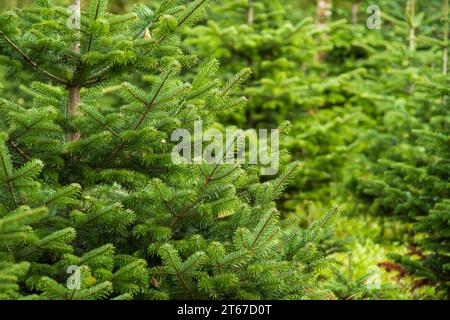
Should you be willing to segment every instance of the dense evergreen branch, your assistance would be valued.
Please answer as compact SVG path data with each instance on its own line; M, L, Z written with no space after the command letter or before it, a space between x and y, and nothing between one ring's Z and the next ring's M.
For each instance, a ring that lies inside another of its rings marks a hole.
M59 77L53 74L42 68L36 63L19 48L12 40L1 31L0 30L0 35L23 59L24 60L34 69L51 79L61 84L67 85L68 83L66 80Z

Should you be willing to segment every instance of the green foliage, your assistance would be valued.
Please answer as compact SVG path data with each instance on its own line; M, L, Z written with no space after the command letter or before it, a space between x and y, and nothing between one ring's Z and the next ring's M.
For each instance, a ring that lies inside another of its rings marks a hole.
M285 208L302 214L311 207L327 207L331 203L345 203L346 211L354 215L369 213L381 216L383 232L376 240L385 242L393 218L404 222L406 233L395 235L394 239L411 242L426 251L419 259L395 256L424 283L437 284L439 290L448 291L448 247L446 222L448 190L448 74L442 64L449 60L441 57L448 55L448 12L445 8L446 1L382 1L377 4L382 10L382 30L369 30L366 25L368 1L334 1L329 15L315 7L315 1L232 1L211 9L209 22L187 31L185 43L188 48L217 57L224 66L226 75L248 66L253 71L247 87L241 92L250 100L246 113L228 115L227 121L250 127L272 128L288 118L293 124L291 135L284 142L294 159L303 161L304 168L282 201ZM428 138L420 143L415 142L418 132ZM309 17L316 14L315 25Z
M253 75L247 83L243 92L249 99L248 105L244 112L229 114L230 121L249 127L271 127L288 119L295 110L300 98L296 93L301 83L298 72L304 62L309 60L314 54L312 46L314 42L313 36L316 32L309 17L296 22L287 20L287 14L280 1L270 1L230 1L213 7L209 15L210 19L206 24L188 30L185 43L189 48L206 56L216 57L224 67L222 75L226 76L246 67L251 67Z
M372 30L366 27L367 7L374 3L364 0L332 0L330 8L322 8L316 0L155 1L147 6L140 1L83 0L80 31L68 22L73 17L65 0L37 0L34 5L13 0L0 3L0 160L0 299L304 299L308 298L351 299L399 299L448 297L450 279L448 165L449 149L448 0L380 0L382 30ZM194 137L194 122L202 119L205 129L224 131L233 126L252 129L281 127L281 172L275 177L261 176L261 165L172 162L173 134L178 128ZM337 206L318 216L336 202L345 216L338 217L333 231L325 227L336 217ZM336 258L333 272L327 269Z
M226 107L242 108L246 101L238 94L239 86L249 77L249 70L244 68L226 81L217 76L218 64L216 60L203 64L189 83L181 75L192 68L197 59L181 51L179 33L200 19L209 1L201 0L184 5L178 1L163 1L159 9L153 10L143 5L136 6L133 13L122 15L108 14L106 0L92 0L82 15L80 30L73 29L66 23L71 13L49 1L41 1L39 6L5 12L0 15L0 54L11 75L25 72L34 82L27 90L32 99L16 103L5 97L1 99L0 182L0 233L12 243L0 243L1 264L0 277L9 279L0 293L5 298L76 299L212 299L225 298L280 299L318 297L324 292L316 281L317 271L327 266L327 259L319 247L322 232L335 210L307 229L281 227L276 202L300 166L295 162L274 180L260 179L260 166L203 163L175 164L170 160L174 144L170 134L176 129L186 129L191 134L193 121L201 119L211 127ZM102 102L111 85L119 99L109 105ZM145 74L146 86L130 82L129 73Z
M448 138L448 124L449 120L447 59L448 31L448 2L444 1L446 8L437 18L430 15L425 11L415 16L409 5L406 23L392 18L393 27L391 35L396 48L374 56L375 61L389 61L385 68L381 68L376 72L384 81L368 85L369 90L383 90L384 95L382 100L375 104L379 110L375 116L377 123L373 131L363 138L367 143L365 154L371 174L363 178L357 179L353 186L363 202L368 203L370 212L395 217L412 224L411 241L413 246L418 247L411 256L393 255L394 259L401 262L411 274L418 278L418 284L437 284L437 290L448 294L448 228L445 216L448 214L448 163L449 159ZM410 30L408 41L397 36L397 32ZM436 28L432 21L444 18L444 28ZM416 31L415 37L411 37L412 28ZM441 62L431 66L430 61Z
M375 283L380 280L376 278L377 274L374 272L366 274L355 279L352 261L352 255L350 254L349 256L347 269L345 273L336 268L334 280L330 285L331 289L338 299L345 300L377 299L382 298L383 291L387 289L381 287L380 283Z

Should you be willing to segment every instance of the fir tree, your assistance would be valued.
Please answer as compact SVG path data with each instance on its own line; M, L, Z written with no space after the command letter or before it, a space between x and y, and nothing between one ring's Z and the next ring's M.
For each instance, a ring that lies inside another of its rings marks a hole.
M0 233L9 240L0 246L1 262L0 277L8 278L8 285L0 292L9 299L32 294L44 299L99 299L238 298L271 299L317 297L320 292L316 280L317 271L328 263L318 245L324 228L337 210L332 210L307 230L281 227L275 202L299 168L296 162L273 180L260 182L259 167L225 164L176 164L171 162L171 132L181 128L191 131L193 122L201 118L209 124L227 106L242 107L246 101L236 94L237 88L250 74L246 68L226 82L216 79L218 64L213 60L203 65L189 84L178 75L195 64L195 57L184 54L180 47L179 33L200 18L209 1L195 0L185 6L176 1L166 0L155 10L139 4L131 14L115 15L107 12L108 0L92 0L87 10L82 13L79 31L67 23L72 13L48 0L40 0L39 6L7 12L0 15L0 52L12 71L28 71L35 80L29 91L33 96L33 101L24 105L1 99L0 124L2 130L0 184L1 192ZM125 81L117 86L123 104L102 104L107 85L120 83L124 75L131 72L145 74L148 82L144 88ZM20 236L8 239L10 233Z

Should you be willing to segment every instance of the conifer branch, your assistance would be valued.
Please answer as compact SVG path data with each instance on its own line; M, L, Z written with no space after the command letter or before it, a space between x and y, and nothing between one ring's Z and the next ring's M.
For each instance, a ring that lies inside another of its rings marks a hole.
M86 70L86 63L84 62L80 62L81 64L77 69L77 75L78 73L77 82L81 80L83 77ZM91 52L93 39L94 38L94 34L92 31L89 35L89 37L88 44L86 52L87 53ZM97 1L96 9L95 10L95 14L91 22L95 22L98 18L100 9L101 1ZM75 50L80 52L81 46L80 42L75 46L79 48ZM98 77L96 80L99 81ZM93 84L97 82L92 83Z
M75 236L76 232L74 228L67 228L53 233L41 239L37 242L37 245L25 247L16 254L17 258L23 259L32 254L36 252L37 250L42 249L49 244L53 242L55 242L59 240L63 240L69 237L69 238L73 239Z
M6 142L15 150L27 161L31 160L31 159L17 144L10 139Z
M222 175L218 177L211 177L211 180L221 180L229 176L230 175L238 169L240 168L237 166L235 166L227 172Z
M196 167L198 167L200 172L204 178L207 178L207 175L200 165L198 166Z
M207 86L202 90L189 97L187 100L192 100L204 94L205 93L210 92L216 85L216 83L214 83Z
M147 105L148 103L148 102L137 96L129 87L125 87L125 89L134 99L138 101L144 105ZM143 113L144 112L140 113L143 114Z
M251 246L252 250L255 246L260 237L269 224L269 223L274 216L277 212L278 211L274 208L272 208L272 211L259 231L252 244Z
M179 27L185 23L202 5L209 0L203 0L200 2L194 7L192 9L180 22L179 20L178 27Z
M83 87L87 87L95 85L108 79L109 78L105 75L110 71L111 67L112 66L107 66L95 74L88 80L81 85Z
M43 74L49 78L66 86L69 82L57 76L42 68L27 55L7 36L1 31L0 30L0 35L25 61L34 69Z
M291 174L301 166L300 164L293 166L288 172L283 179L281 179L277 185L276 185L272 191L272 193L276 193L281 186L290 178Z
M35 160L31 162L30 161L29 166L26 165L21 169L25 168L27 169L23 171L20 169L16 171L16 173L9 177L9 180L13 181L26 176L34 171L36 171L34 170L43 166L43 165L42 161L38 160ZM20 172L20 175L17 175L18 172Z
M163 88L171 74L173 70L169 70L166 74L161 83L158 87L150 102L145 106L145 110L140 117L136 125L134 125L133 130L137 130L142 124L152 109L154 105L156 100L159 96ZM127 143L123 140L114 151L107 162L109 164L110 164L115 160L118 155L123 149Z
M115 137L119 137L119 134L116 132L110 127L105 123L99 119L98 119L87 110L85 109L83 109L83 113L84 113L90 117L92 119L99 124L104 128L114 135Z
M323 228L335 215L339 208L337 205L334 205L327 213L322 220L320 224L320 228Z
M97 4L94 17L93 17L92 21L96 21L99 15L100 5L101 5L101 1L98 1ZM89 38L87 52L89 52L91 51L91 47L93 39L93 33L91 33Z
M173 267L176 272L178 278L179 278L183 285L185 289L193 300L195 299L195 296L192 291L188 285L181 272L177 267L176 263L174 262L170 251L168 249L168 251L167 255Z
M196 202L191 202L184 208L179 212L181 213L177 213L170 224L171 229L179 220L180 220L186 217L191 209L195 206ZM219 167L221 165L219 164L220 163L216 164L211 173L205 177L205 180L203 184L198 193L198 194L202 194L203 192L212 180L212 178ZM176 232L174 232L172 236L172 238L175 236Z
M158 186L157 183L152 180L152 184L153 183L161 198L165 204L168 209L172 212L172 214L176 215L177 213L172 207L168 201L165 198Z
M219 168L220 166L220 162L219 162L217 163L216 163L213 169L209 175L205 175L202 169L202 173L205 178L205 180L202 186L197 194L201 195L210 183L211 181L215 180L214 176L216 172ZM191 209L193 209L196 203L194 202L193 202L189 204L178 213L177 214L174 218L170 224L171 229L179 220L180 220L186 217ZM225 157L228 152L234 145L233 143L232 143L227 146L223 156ZM171 239L175 236L176 232L173 232ZM226 177L229 174L225 175L221 179Z
M51 203L56 201L59 199L64 198L64 197L73 195L73 194L81 189L80 185L73 184L66 188L62 188L63 192L60 190L54 194L49 198L44 201L44 205L47 206Z
M133 130L137 130L141 125L144 121L152 109L156 100L159 96L163 88L171 74L172 74L173 70L169 70L166 74L163 80L157 89L156 93L153 96L152 100L146 105L144 113L141 116L139 120L135 126L134 125Z
M195 12L209 0L202 0L189 11L183 18L183 19L178 22L177 27L178 28L182 26L191 16L195 14ZM168 36L168 34L167 34L157 41L157 44L159 44L165 40Z
M237 85L243 81L247 77L251 74L250 68L246 68L242 70L232 79L227 83L224 89L221 93L220 96L222 97L226 96L229 92L231 90Z
M8 174L7 163L7 159L5 159L2 152L0 150L0 159L5 175L5 183L6 183L8 188L8 192L10 193L11 198L13 201L14 208L18 208L18 204L15 193L14 192L11 178Z
M9 140L16 140L21 137L27 133L32 129L38 124L45 120L45 118L43 117L41 117L29 125L25 125L23 126L26 130L21 131L20 133L9 138Z

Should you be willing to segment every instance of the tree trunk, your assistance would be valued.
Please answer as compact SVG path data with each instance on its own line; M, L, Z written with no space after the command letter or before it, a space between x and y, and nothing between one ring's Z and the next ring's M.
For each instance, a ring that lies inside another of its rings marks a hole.
M415 48L415 35L416 31L415 26L415 0L409 0L407 6L407 14L409 17L408 21L409 29L409 50L414 52Z
M331 14L332 5L331 0L317 0L316 17L316 25L321 26L326 25L328 18Z
M354 25L358 24L358 15L359 7L359 3L355 2L353 2L352 5L352 22Z
M331 0L317 0L316 17L316 25L318 29L321 29L325 27L331 14L332 5ZM324 52L318 52L316 55L316 60L319 62L324 60L326 55ZM325 33L321 33L321 37L322 41L327 39L327 35Z
M78 87L69 87L68 90L68 94L69 94L67 110L68 116L73 116L78 114L78 108L80 101L80 88ZM80 138L80 134L76 132L68 135L67 138L68 141L78 141Z
M69 86L68 89L68 96L67 115L70 117L74 116L78 114L78 107L80 103L80 94L81 88L78 86ZM81 19L81 0L74 0L72 7L76 12ZM80 134L77 132L67 135L67 141L78 141L80 138ZM76 52L80 52L80 43L78 40L73 47Z
M407 5L406 12L408 19L409 33L408 37L408 41L409 51L415 51L415 38L416 34L415 23L415 0L408 0ZM408 94L411 95L414 93L415 86L414 83L411 83L408 88Z
M248 3L247 20L247 24L250 26L252 26L254 22L254 9L253 4L251 0L249 0Z

